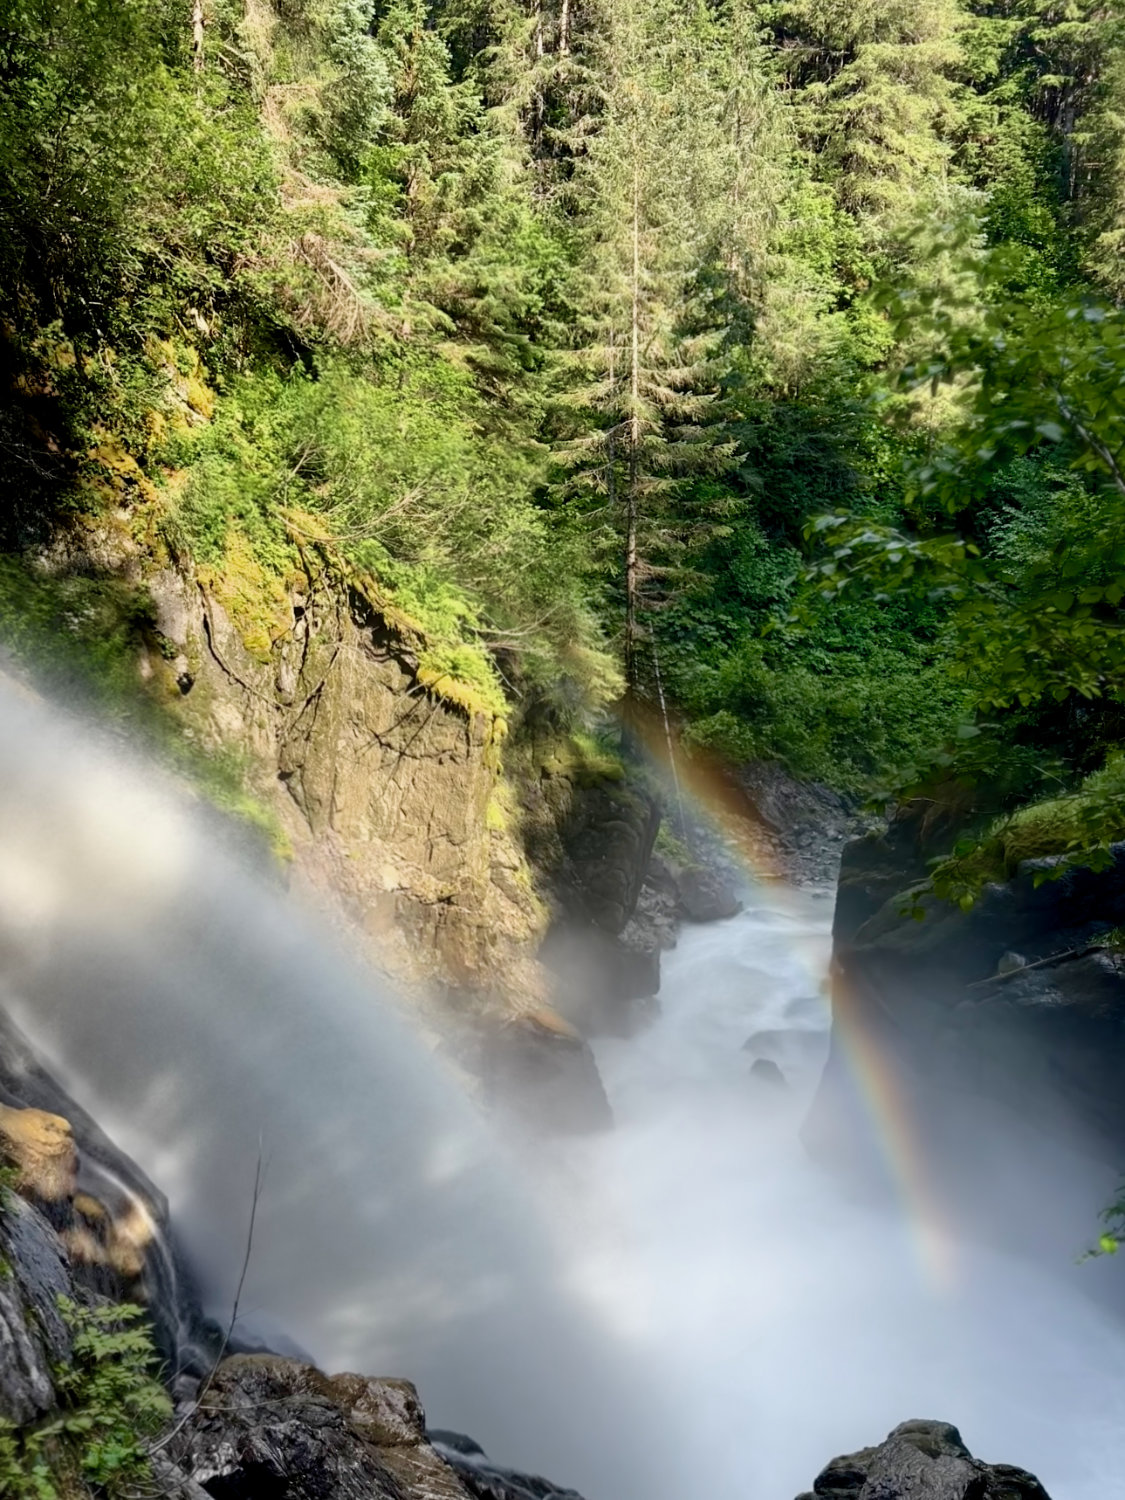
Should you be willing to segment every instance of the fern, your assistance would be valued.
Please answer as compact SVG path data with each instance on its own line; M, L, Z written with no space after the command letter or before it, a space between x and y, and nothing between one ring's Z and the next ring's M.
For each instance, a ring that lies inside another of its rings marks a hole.
M59 1404L56 1413L36 1426L20 1429L9 1423L0 1423L0 1494L19 1500L62 1500L73 1492L75 1479L112 1500L122 1500L138 1491L151 1476L145 1438L159 1429L171 1412L170 1400L154 1374L155 1356L143 1309L130 1304L84 1307L62 1296L57 1305L72 1335L72 1359L52 1372Z

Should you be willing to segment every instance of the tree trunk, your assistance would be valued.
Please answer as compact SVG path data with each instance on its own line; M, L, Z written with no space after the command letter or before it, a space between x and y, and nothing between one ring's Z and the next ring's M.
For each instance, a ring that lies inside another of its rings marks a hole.
M569 51L570 15L570 0L561 0L561 5L559 23L559 33L558 52L560 56L567 56Z
M638 506L640 424L639 411L640 358L640 198L639 163L635 148L633 170L632 218L631 338L630 383L629 460L625 536L625 592L626 596L625 671L627 704L637 696L638 677L637 664L638 630Z
M204 41L205 31L204 8L204 0L193 0L192 21L193 47L193 69L197 72L202 71L204 66Z
M533 106L533 147L537 156L540 149L545 119L545 101L543 93L543 69L542 64L545 52L544 18L542 0L537 0L534 11L535 21L534 41L535 55L534 75L535 83Z

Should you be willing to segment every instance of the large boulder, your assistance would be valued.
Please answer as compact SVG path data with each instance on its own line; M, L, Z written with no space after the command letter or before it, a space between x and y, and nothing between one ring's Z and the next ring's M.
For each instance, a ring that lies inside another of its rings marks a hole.
M1051 1500L1039 1481L1027 1471L1006 1465L989 1465L973 1458L956 1427L943 1422L915 1420L899 1424L880 1445L834 1459L818 1476L812 1489L797 1500Z
M478 1068L494 1101L512 1110L532 1128L550 1133L578 1134L610 1127L612 1111L589 1043L564 1019L545 1007L501 1026L489 1028L482 1036L482 1057Z
M908 879L919 872L910 848L897 847L893 829L890 838L870 837L845 851L834 933L834 1022L831 1054L804 1135L809 1147L823 1160L868 1177L881 1172L882 1130L909 1131L932 1183L946 1204L1002 1240L1070 1259L1093 1236L1096 1211L1108 1195L1125 1159L1125 959L1112 942L1113 930L1125 924L1125 846L1117 846L1106 869L1066 869L1048 860L1028 862L1010 880L988 886L969 911L912 890ZM891 1123L874 1119L855 1064L858 1056L868 1072L891 1077L904 1119Z
M675 916L694 923L707 923L729 919L742 911L742 902L728 872L709 860L702 863L686 863L663 856L653 856L645 884L668 896Z
M467 1492L426 1438L424 1413L415 1388L407 1381L347 1375L328 1377L311 1365L270 1354L238 1355L224 1361L168 1448L179 1472L217 1500L256 1500L262 1496L285 1496L287 1500L467 1500Z

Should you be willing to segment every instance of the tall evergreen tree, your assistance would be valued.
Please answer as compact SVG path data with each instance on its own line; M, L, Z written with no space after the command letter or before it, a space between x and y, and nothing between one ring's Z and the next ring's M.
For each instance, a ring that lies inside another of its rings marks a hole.
M719 243L716 207L728 205L738 159L724 136L723 100L708 69L706 12L687 17L664 0L623 0L601 45L604 115L579 166L579 186L588 247L579 297L587 340L578 357L585 379L573 402L585 415L585 429L560 451L573 470L572 485L603 518L603 526L616 538L627 692L635 698L642 678L643 615L659 579L666 576L686 533L706 520L689 498L693 480L728 466L734 451L717 419L714 338L704 275Z
M793 93L802 136L817 158L819 172L832 183L842 207L863 220L869 238L879 222L909 213L934 179L943 176L947 165L946 124L954 103L954 74L959 58L957 34L963 18L959 0L783 0L761 7Z

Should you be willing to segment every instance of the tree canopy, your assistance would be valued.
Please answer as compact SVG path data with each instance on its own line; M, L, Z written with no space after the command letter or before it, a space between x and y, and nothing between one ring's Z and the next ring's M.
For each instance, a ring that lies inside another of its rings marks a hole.
M66 518L114 506L174 562L239 575L246 638L268 642L272 604L310 536L371 578L423 630L441 663L520 715L537 706L572 723L654 697L658 665L684 740L736 758L769 756L859 794L969 786L978 844L1030 805L1063 803L1066 850L1088 855L1125 828L1114 769L1123 750L1125 516L1121 246L1125 228L1125 25L1119 5L1077 0L142 0L5 0L0 27L0 453L6 578L14 579ZM949 889L972 894L964 868Z

